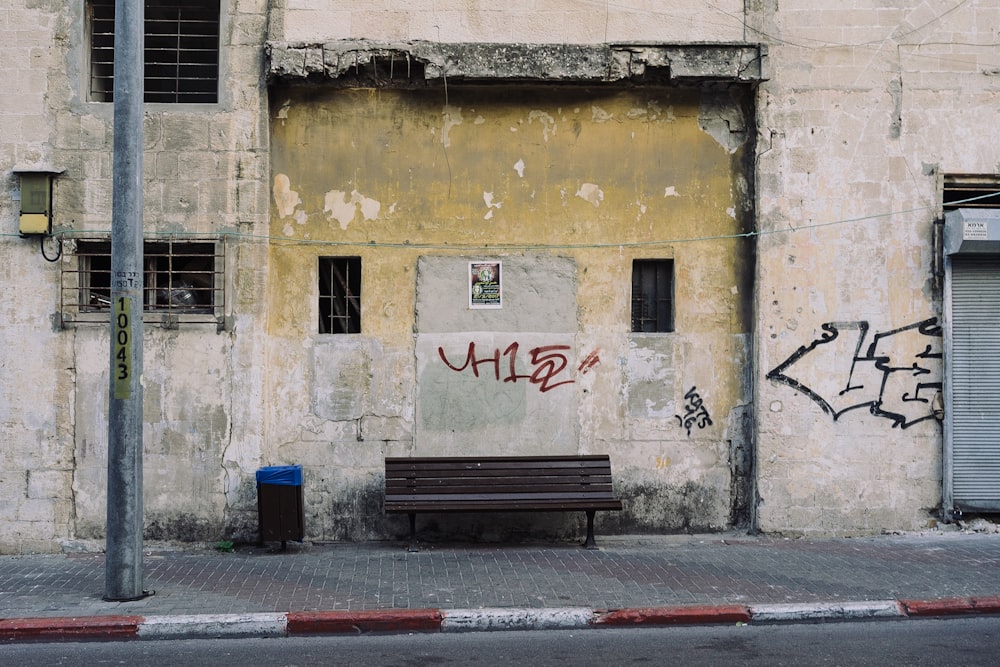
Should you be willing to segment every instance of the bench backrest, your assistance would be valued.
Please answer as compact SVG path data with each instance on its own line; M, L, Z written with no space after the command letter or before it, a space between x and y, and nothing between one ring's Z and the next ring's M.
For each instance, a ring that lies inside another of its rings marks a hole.
M452 510L491 508L514 510L550 507L570 509L588 507L599 509L620 509L621 503L613 494L610 461L607 455L579 456L487 457L401 457L385 459L386 493L386 511L405 511L431 507Z

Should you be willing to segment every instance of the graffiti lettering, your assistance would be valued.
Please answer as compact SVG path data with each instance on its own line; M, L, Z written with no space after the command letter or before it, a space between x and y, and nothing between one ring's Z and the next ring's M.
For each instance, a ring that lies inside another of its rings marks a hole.
M502 351L497 347L491 353L481 357L477 355L475 341L469 343L464 361L459 365L453 364L448 358L442 346L438 348L438 355L448 368L456 372L463 372L470 367L475 378L480 376L480 366L486 364L488 368L492 368L494 379L506 383L515 383L521 380L527 380L530 384L538 386L540 392L544 393L560 386L575 383L573 379L554 380L567 368L569 362L566 352L572 349L567 345L551 345L535 347L528 351L528 362L532 372L518 372L518 364L519 342L513 342ZM577 369L578 373L585 374L600 362L598 351L593 351L585 357ZM507 360L506 374L502 376L501 371L503 357Z
M582 374L586 373L600 362L600 359L597 351L591 351L580 364L577 370Z
M942 332L935 318L929 318L891 331L875 333L869 346L864 346L869 327L868 322L828 323L820 325L824 333L808 344L801 346L787 359L767 374L768 379L788 386L808 396L836 421L843 413L864 407L874 416L891 420L893 427L905 428L934 417L932 402L934 395L942 389L940 374ZM841 334L855 331L855 340ZM802 363L807 356L812 364L811 368Z
M675 415L679 425L684 428L690 437L692 428L696 425L700 430L713 424L707 409L703 404L703 400L696 390L696 387L693 386L685 395L686 402L684 406L685 413L683 417L680 415Z

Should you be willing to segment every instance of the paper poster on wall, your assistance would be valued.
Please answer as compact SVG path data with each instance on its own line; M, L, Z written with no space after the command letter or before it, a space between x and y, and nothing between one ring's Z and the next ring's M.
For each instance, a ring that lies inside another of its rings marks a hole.
M469 307L473 309L491 308L496 309L502 308L502 293L501 268L502 262L498 261L482 262L469 262L469 269L470 280L469 287Z

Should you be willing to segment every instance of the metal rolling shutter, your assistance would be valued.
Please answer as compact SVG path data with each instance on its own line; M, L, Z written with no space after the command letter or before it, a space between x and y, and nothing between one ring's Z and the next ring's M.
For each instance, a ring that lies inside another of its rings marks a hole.
M953 498L956 507L981 510L1000 509L1000 256L957 256L953 256L952 290L952 387L953 391L952 428Z

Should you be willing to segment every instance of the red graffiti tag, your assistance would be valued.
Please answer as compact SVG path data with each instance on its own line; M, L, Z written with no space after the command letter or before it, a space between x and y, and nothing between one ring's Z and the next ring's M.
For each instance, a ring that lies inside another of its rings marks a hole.
M577 370L582 374L586 373L591 369L600 363L600 359L598 355L598 351L595 350L588 354L580 364Z
M539 391L543 393L560 386L575 383L573 379L554 381L568 366L568 358L563 352L572 349L567 345L551 345L535 347L528 351L528 362L532 368L531 373L518 371L518 354L520 347L519 342L513 342L501 352L497 347L491 353L481 358L477 355L475 343L470 341L465 359L459 366L449 362L443 347L438 347L438 354L442 361L453 371L462 372L471 367L474 376L479 378L481 365L486 364L492 367L494 377L497 381L501 381L501 358L507 358L507 373L502 378L503 383L515 383L520 380L527 380L530 384L539 386ZM583 375L600 362L597 351L590 353L581 363L577 370Z

